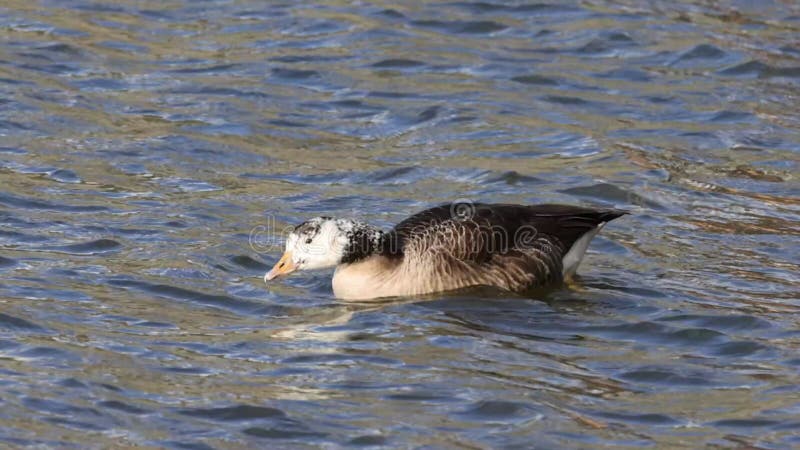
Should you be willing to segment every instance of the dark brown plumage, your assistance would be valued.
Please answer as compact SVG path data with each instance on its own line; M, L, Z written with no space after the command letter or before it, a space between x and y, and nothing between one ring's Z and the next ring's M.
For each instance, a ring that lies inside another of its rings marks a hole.
M404 220L387 233L359 221L321 217L308 220L295 229L287 240L286 251L274 268L264 276L267 281L294 271L336 266L333 281L334 294L339 298L364 301L383 297L417 295L482 285L517 291L560 282L574 274L592 238L606 222L623 215L625 211L560 205L533 205L455 203L443 205L420 212Z
M532 205L465 203L463 204L446 204L420 212L402 221L386 234L381 253L386 256L402 256L407 245L422 236L427 231L440 226L461 228L471 236L486 238L483 244L492 246L493 250L500 252L508 251L516 243L507 237L520 236L522 230L534 231L539 235L557 239L565 248L570 248L576 240L599 225L624 215L626 211L614 209L595 209L568 205L552 204ZM476 246L475 254L467 255L469 259L481 260L486 257L489 249L482 246ZM505 233L490 233L494 230Z
M404 220L383 236L380 255L397 262L407 259L414 260L416 265L428 269L431 277L438 278L437 288L452 289L473 285L489 285L515 291L562 281L568 269L573 272L576 267L564 268L564 257L581 237L597 231L599 226L626 213L616 209L599 209L553 204L527 206L508 204L446 204L423 211ZM580 261L581 251L575 264Z

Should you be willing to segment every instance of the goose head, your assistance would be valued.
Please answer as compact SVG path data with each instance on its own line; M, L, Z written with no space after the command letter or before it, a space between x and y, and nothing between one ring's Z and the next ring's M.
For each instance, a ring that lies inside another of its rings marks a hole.
M362 222L349 219L337 219L329 217L316 217L302 223L294 228L287 238L283 255L271 270L264 275L265 282L284 276L296 271L320 269L324 269L359 260L374 252L377 248L382 232Z

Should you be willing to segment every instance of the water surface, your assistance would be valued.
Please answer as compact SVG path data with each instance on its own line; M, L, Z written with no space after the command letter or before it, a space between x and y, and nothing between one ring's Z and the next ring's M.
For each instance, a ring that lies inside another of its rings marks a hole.
M798 277L800 105L800 8L792 2L617 1L517 2L349 2L169 1L5 0L0 12L0 445L49 447L268 448L366 447L417 448L787 448L800 445L800 310ZM455 199L519 203L560 202L630 209L631 215L611 223L593 243L576 286L524 297L484 289L372 307L340 304L331 296L330 273L304 274L265 287L261 276L280 255L281 230L317 214L353 216L387 227L423 208Z

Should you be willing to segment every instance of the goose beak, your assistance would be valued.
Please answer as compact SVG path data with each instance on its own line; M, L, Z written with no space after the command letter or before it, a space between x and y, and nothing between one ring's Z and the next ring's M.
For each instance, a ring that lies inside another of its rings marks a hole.
M286 251L280 259L270 271L266 273L264 277L264 281L267 282L281 276L287 275L297 269L297 267L294 263L292 259L292 254L290 251Z

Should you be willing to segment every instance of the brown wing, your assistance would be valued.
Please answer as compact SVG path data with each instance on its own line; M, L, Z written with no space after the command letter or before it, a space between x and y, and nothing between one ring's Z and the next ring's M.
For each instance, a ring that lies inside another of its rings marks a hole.
M560 280L562 275L562 258L579 238L599 225L626 213L619 210L602 210L564 205L537 205L533 206L502 204L466 204L446 204L423 211L401 222L386 235L382 252L386 257L411 259L419 269L438 279L436 285L446 282L444 288L451 289L478 284L493 285L512 290L519 290Z

